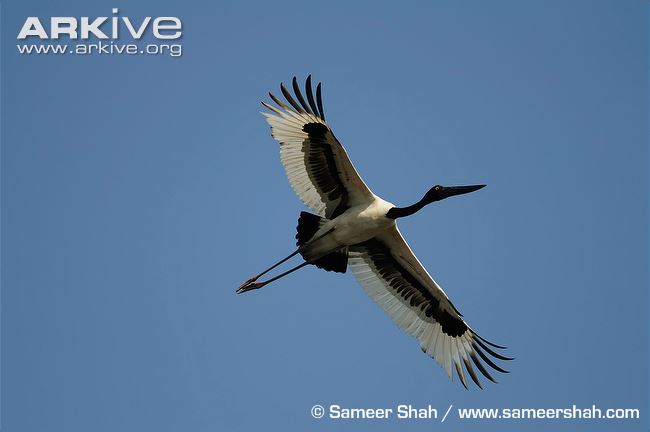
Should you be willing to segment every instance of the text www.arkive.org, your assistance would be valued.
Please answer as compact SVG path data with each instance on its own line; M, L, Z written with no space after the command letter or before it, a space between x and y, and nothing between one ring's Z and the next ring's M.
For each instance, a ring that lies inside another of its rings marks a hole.
M167 55L173 57L180 57L182 54L182 45L162 43L156 44L147 44L140 47L136 44L131 43L125 44L98 41L98 43L82 43L70 45L66 44L17 44L17 49L19 53L28 55L35 54L43 54L58 55L65 54L88 55L94 54L103 55Z

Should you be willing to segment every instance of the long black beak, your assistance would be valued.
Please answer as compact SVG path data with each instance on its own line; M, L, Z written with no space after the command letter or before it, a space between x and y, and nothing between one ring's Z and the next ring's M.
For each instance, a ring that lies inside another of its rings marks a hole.
M486 186L487 185L473 185L469 186L456 186L446 187L443 189L443 193L445 196L445 198L452 196L464 194L476 191Z

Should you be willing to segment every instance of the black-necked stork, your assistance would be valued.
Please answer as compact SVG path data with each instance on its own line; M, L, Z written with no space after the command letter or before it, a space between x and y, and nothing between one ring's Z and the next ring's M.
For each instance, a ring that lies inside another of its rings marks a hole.
M453 367L462 383L467 389L465 369L477 386L482 387L471 363L487 378L496 383L481 361L500 372L507 372L493 362L490 356L503 360L511 360L490 348L505 349L484 339L471 329L442 289L431 277L412 251L396 226L396 219L414 214L428 204L453 196L480 190L484 185L446 187L438 185L433 187L415 204L405 207L398 207L374 194L358 174L341 143L337 140L325 119L319 82L314 98L310 75L306 81L304 99L295 77L292 81L294 96L281 84L280 89L287 103L269 93L276 106L262 102L271 112L263 114L271 127L272 135L280 144L281 160L291 185L301 200L317 214L301 212L297 229L297 250L268 269L244 282L236 291L242 293L259 288L309 264L330 271L345 273L349 267L365 291L395 322L402 330L418 339L422 350L437 361L453 381ZM258 278L299 253L304 259L303 263L265 282L256 282Z

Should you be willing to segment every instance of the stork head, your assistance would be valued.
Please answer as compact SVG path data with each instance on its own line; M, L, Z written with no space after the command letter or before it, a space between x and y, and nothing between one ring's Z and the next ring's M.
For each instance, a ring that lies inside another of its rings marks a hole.
M439 201L452 196L464 194L476 191L486 186L486 185L457 186L446 186L436 185L429 190L425 195L423 201L427 204L434 202Z
M425 206L429 204L452 196L464 194L478 190L486 186L484 185L460 186L446 186L436 185L429 190L420 201L412 205L405 207L393 207L387 211L386 217L393 219L409 216L420 210Z

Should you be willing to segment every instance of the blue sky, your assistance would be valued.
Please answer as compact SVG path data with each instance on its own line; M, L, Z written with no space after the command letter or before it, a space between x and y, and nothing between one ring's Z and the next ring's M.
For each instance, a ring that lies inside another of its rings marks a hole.
M648 10L643 1L437 1L398 5L394 2L215 2L140 2L133 4L63 1L2 4L2 427L8 431L222 430L237 431L288 428L299 430L639 430L648 426ZM303 208L288 185L258 103L281 82L310 74L323 84L324 106L330 124L372 191L397 204L414 203L432 184L488 184L482 191L437 203L399 224L417 255L478 333L509 347L511 373L485 389L466 391L427 356L365 296L353 277L308 268L254 293L236 297L233 290L245 279L293 250L296 219ZM16 36L27 16L109 16L115 6L123 17L177 16L183 20L183 56L27 56L16 53ZM640 421L461 421L452 413L444 424L428 421L314 420L308 410L315 404L376 408L408 404L439 408L562 408L567 407L640 408Z

